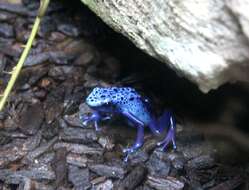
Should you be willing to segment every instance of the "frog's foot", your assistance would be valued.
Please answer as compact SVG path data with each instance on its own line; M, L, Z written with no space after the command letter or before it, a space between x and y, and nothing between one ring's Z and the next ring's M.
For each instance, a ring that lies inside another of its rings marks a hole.
M136 140L133 146L129 148L124 149L123 152L126 153L126 158L125 156L124 160L126 163L128 160L128 156L132 153L133 153L143 145L144 137L144 125L142 121L141 121L132 114L133 113L127 112L123 112L123 115L127 117L129 121L131 121L136 127L137 125L137 133Z
M143 144L141 141L140 143L138 142L136 143L131 147L123 149L123 153L127 154L126 155L124 159L124 162L127 162L128 160L129 155L137 151Z
M168 145L168 143L169 145L171 141L172 143L174 151L177 147L176 148L175 137L175 128L176 126L174 118L171 115L169 119L170 123L170 127L166 136L164 140L156 144L159 146L162 146L162 150L165 150Z
M138 126L137 129L137 135L135 143L131 147L124 149L123 148L123 153L127 154L126 155L124 159L124 162L127 162L128 160L129 155L133 153L139 149L143 144L144 134L144 127L142 126Z
M177 147L176 148L175 137L175 129L170 127L170 128L165 139L162 141L157 143L158 146L162 146L162 150L165 150L168 145L172 142L173 147L174 151Z
M98 123L102 118L102 116L97 112L93 112L92 115L88 116L84 115L80 115L80 120L81 120L83 125L86 126L87 126L89 122L93 122L94 124L95 129L96 131L100 131L100 129L98 125Z
M132 146L128 148L123 149L123 153L129 154L134 152L142 146L143 145L142 141L141 143L138 142Z
M90 121L91 121L91 117L85 115L81 115L79 116L81 123L82 121L83 126L87 126Z

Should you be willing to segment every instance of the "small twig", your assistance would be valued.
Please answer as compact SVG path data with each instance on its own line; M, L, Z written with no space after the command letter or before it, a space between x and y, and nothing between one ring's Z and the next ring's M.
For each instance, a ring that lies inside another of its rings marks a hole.
M1 96L2 96L0 102L0 112L3 109L9 95L18 77L24 63L28 55L35 37L39 28L41 20L44 15L46 11L50 0L41 0L40 6L37 17L36 17L30 36L23 52L17 64L13 69L11 72L11 77L6 88L4 92Z

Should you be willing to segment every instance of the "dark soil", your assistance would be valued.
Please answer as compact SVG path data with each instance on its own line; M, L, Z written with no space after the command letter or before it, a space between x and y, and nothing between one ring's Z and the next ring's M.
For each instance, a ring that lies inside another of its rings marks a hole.
M249 150L246 137L249 122L248 113L249 102L248 98L249 88L243 85L226 85L206 95L202 94L193 84L178 76L163 64L153 59L139 50L124 37L114 32L108 27L79 1L69 1L52 1L46 14L30 55L27 60L4 111L0 113L0 190L66 189L131 190L203 189L221 190L244 189L249 189ZM165 152L156 147L156 143L159 139L148 131L145 136L145 143L142 149L132 155L128 163L124 163L122 150L134 141L136 130L121 121L102 123L100 132L96 132L92 126L84 127L79 120L79 114L88 113L90 109L83 103L88 93L96 86L132 86L144 95L150 98L154 105L155 113L159 114L166 107L171 109L175 114L177 121L177 151L173 151L170 146ZM14 67L29 35L39 5L38 1L23 0L21 4L11 4L6 0L2 0L0 6L0 93L4 90L9 78L8 72Z

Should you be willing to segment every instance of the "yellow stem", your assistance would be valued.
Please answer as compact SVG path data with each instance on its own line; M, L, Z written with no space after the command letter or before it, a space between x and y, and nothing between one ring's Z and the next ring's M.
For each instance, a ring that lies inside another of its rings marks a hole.
M49 0L41 0L41 2L40 9L39 9L37 17L36 17L34 25L33 25L31 33L27 43L25 46L25 48L16 66L13 70L12 73L11 77L5 90L0 101L0 112L3 109L9 95L16 81L18 76L27 57L30 50L35 37L39 28L40 24L42 18L45 13L49 3Z

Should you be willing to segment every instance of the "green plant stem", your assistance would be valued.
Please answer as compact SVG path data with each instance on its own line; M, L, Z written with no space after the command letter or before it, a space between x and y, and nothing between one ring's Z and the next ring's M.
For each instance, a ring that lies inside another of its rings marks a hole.
M49 0L41 0L41 5L34 23L30 36L23 52L16 66L13 70L11 76L11 77L5 90L0 101L0 111L2 111L10 93L19 75L23 65L25 61L32 46L32 44L37 33L40 25L41 20L46 11L48 4L49 4Z

